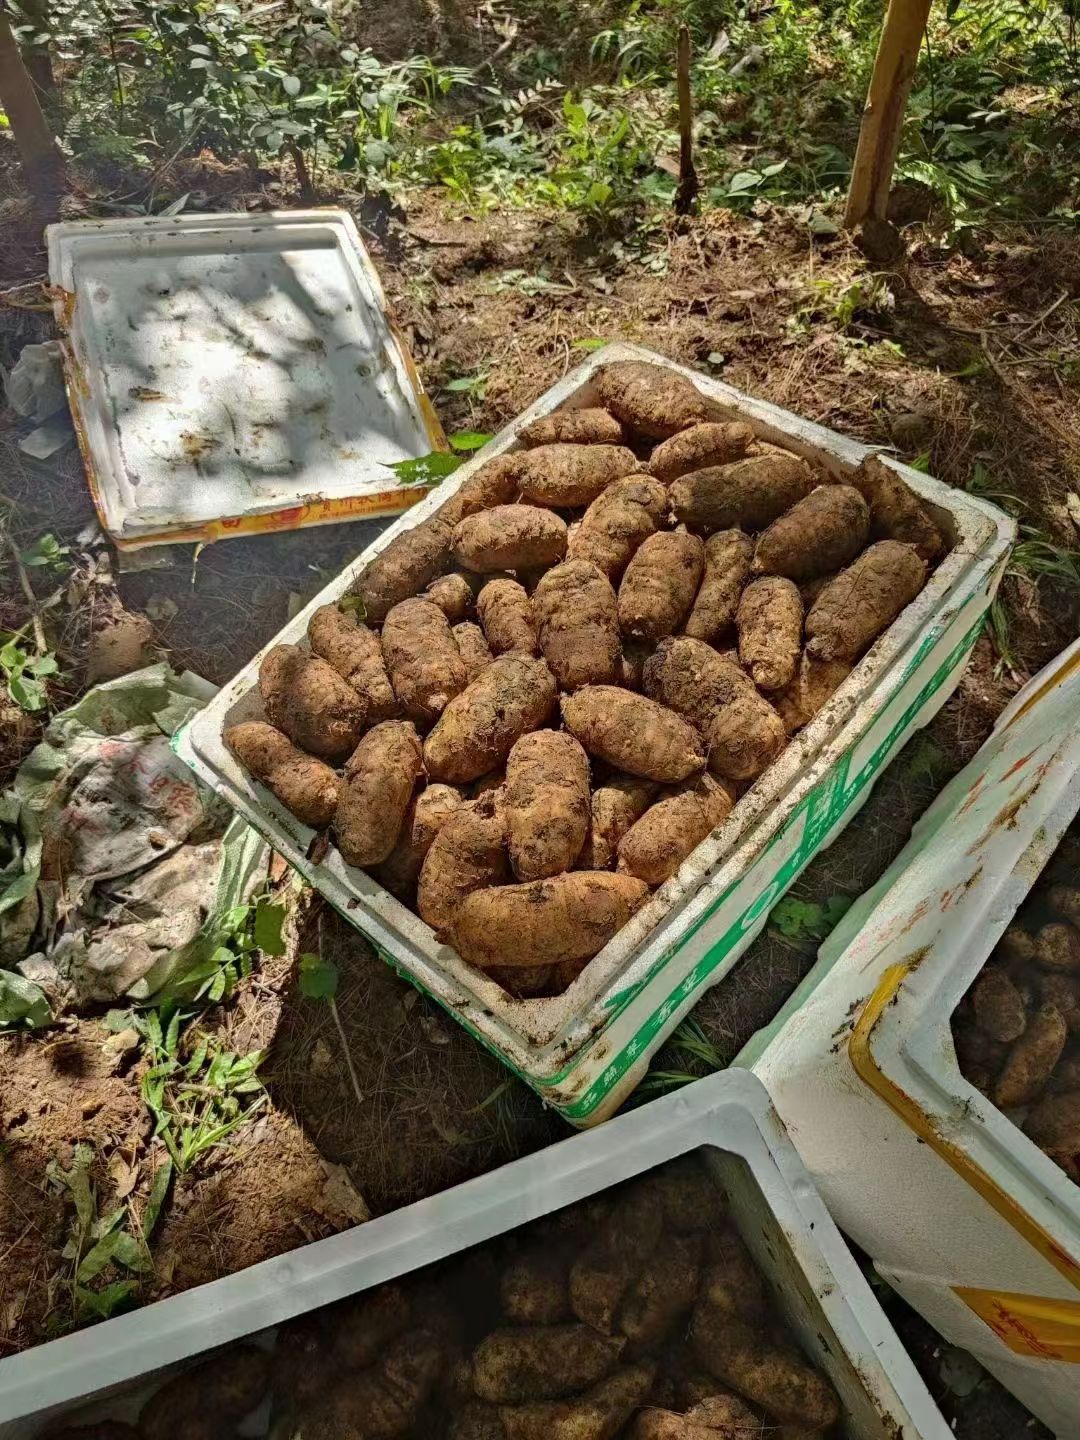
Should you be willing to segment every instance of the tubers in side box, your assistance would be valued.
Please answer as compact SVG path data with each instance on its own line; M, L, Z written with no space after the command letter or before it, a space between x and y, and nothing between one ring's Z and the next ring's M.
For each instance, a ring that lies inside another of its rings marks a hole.
M327 662L293 645L281 644L272 648L262 660L259 673L259 685L268 721L304 751L327 761L341 761L354 749L363 731L366 715L364 701Z
M1068 1031L1063 1017L1053 1005L1043 1004L1029 1020L1021 1036L1013 1043L994 1087L994 1101L1003 1109L1031 1103L1042 1093L1065 1047Z
M655 782L628 775L614 774L592 791L590 829L579 859L580 868L598 870L611 868L616 862L619 842L631 827L649 807L656 796L657 786Z
M344 779L333 823L339 849L348 864L363 867L377 864L387 859L395 845L417 780L423 768L421 744L415 728L410 721L385 721L368 731L346 764Z
M762 530L809 493L817 483L814 471L804 459L786 452L773 451L724 465L692 472L673 482L669 492L672 509L678 520L694 532L703 535L732 528L755 531Z
M986 966L972 987L971 998L977 1023L982 1031L994 1040L1009 1044L1022 1036L1027 1024L1026 1009L1022 995L1007 973L996 966Z
M793 680L770 698L786 728L790 735L803 727L823 708L850 673L853 667L849 661L820 661L803 651Z
M476 780L503 765L515 741L522 735L545 724L554 710L557 690L554 678L544 661L520 654L507 654L493 661L466 689L449 704L425 741L424 758L430 779L458 785Z
M667 485L686 474L698 470L725 465L745 457L753 445L754 435L750 426L742 422L708 422L691 426L655 447L649 461L649 471Z
M528 883L474 891L455 910L450 929L453 946L464 960L484 970L504 966L538 966L587 961L597 954L630 919L648 896L648 886L633 877L603 872L575 871Z
M635 1278L624 1299L619 1313L618 1329L627 1339L631 1353L640 1354L654 1349L668 1339L693 1308L700 1284L703 1238L699 1235L677 1235L666 1237Z
M564 409L539 418L523 428L519 433L520 443L529 448L557 444L598 445L621 445L624 439L623 426L609 411L595 407L577 409Z
M1041 1147L1050 1152L1061 1152L1074 1157L1080 1150L1080 1091L1073 1090L1043 1095L1027 1114L1024 1125L1025 1132Z
M711 772L728 780L754 779L782 751L787 739L781 718L737 663L724 657L704 643L683 635L663 641L645 666L644 683L646 694L690 720L704 738Z
M436 721L450 700L467 686L467 673L445 613L430 600L415 598L397 604L387 616L382 629L382 648L394 692L406 717L424 729Z
M490 1403L507 1404L564 1398L593 1384L612 1372L625 1346L625 1339L602 1335L585 1324L573 1323L561 1325L496 1330L482 1340L472 1356L472 1384L477 1397Z
M706 756L702 741L695 729L672 710L648 698L614 686L590 686L562 698L562 715L567 728L579 740L587 753L628 774L664 783L677 784L703 768Z
M717 406L700 392L688 378L664 367L647 362L625 361L606 365L595 371L594 382L600 401L623 424L639 434L653 439L665 439L694 424L717 418Z
M735 802L734 790L706 774L689 781L656 801L626 833L618 844L618 872L632 874L652 886L659 886L674 873L686 858L729 814Z
M555 508L582 507L590 505L608 485L639 469L640 465L634 452L623 446L602 444L550 444L519 454L516 473L521 494L535 504Z
M946 545L938 526L921 500L884 460L872 454L861 462L852 481L869 505L871 530L874 539L891 539L913 545L920 558L932 565L945 553Z
M648 475L634 473L610 485L594 500L570 535L567 552L569 559L592 561L614 582L618 580L641 544L660 528L667 512L667 492L659 481Z
M736 615L739 659L758 688L765 691L782 690L794 680L802 645L803 607L797 586L790 580L777 576L766 576L750 583L742 593Z
M1047 969L1071 973L1080 973L1080 930L1068 923L1052 922L1040 928L1035 937L1035 958L1038 964Z
M500 1277L500 1299L507 1318L515 1325L551 1325L571 1318L568 1283L571 1258L568 1250L548 1243L537 1243L521 1251L502 1271Z
M920 592L926 580L927 566L912 546L887 539L873 544L821 591L806 617L807 650L816 658L823 660L856 660Z
M416 1422L445 1365L446 1353L442 1341L435 1334L421 1329L404 1333L386 1347L377 1365L344 1374L329 1390L324 1399L304 1417L302 1428L303 1440L388 1440L405 1434Z
M431 582L421 598L428 600L437 605L451 624L465 620L472 612L474 604L474 596L472 587L467 579L461 572L451 571Z
M341 610L337 605L326 605L315 611L308 625L308 636L313 654L325 660L361 697L365 704L365 721L371 725L398 716L399 708L386 670L378 635L356 619L354 615Z
M500 1408L500 1412L504 1440L609 1440L616 1435L646 1398L655 1375L655 1365L645 1363L621 1369L573 1399Z
M482 629L475 622L463 621L454 626L452 632L465 668L468 684L472 683L491 664L494 657Z
M657 1191L645 1181L631 1186L619 1195L609 1218L575 1260L570 1273L570 1300L574 1315L595 1330L609 1335L615 1331L620 1309L631 1286L660 1243L663 1226L663 1211Z
M510 869L506 851L506 822L497 793L490 792L464 805L439 828L423 861L418 880L417 907L421 918L441 936L448 933L458 908L469 894L499 885L510 879Z
M548 571L538 583L531 602L540 649L549 668L562 690L573 691L591 684L614 683L619 678L622 652L617 598L606 575L595 565L585 560L569 560Z
M521 584L509 578L497 578L489 581L482 588L477 598L477 613L488 645L494 654L518 652L533 656L537 649L536 630L530 598Z
M142 1440L170 1440L183 1430L186 1422L213 1418L225 1428L232 1428L258 1405L269 1387L271 1360L266 1352L252 1345L242 1343L176 1376L161 1387L144 1407L139 1417L139 1430Z
M643 541L626 568L618 591L618 619L623 632L629 636L655 642L671 634L682 625L692 608L704 572L705 548L700 538L684 532L660 531Z
M438 833L448 820L460 810L465 802L459 791L448 785L432 784L412 799L405 813L397 839L390 853L377 869L376 877L393 895L404 903L410 903L414 900L416 886L423 863Z
M728 634L734 627L739 599L750 577L754 546L751 538L739 529L717 531L705 543L705 565L703 579L684 629L686 636L713 644Z
M870 527L870 510L856 487L839 484L820 485L774 521L759 537L754 551L754 568L757 573L784 576L796 582L807 582L840 569L854 559L866 545Z
M590 813L589 760L579 743L569 734L546 730L523 735L515 744L507 760L503 805L507 823L509 855L514 873L522 881L541 879L569 871L577 860L588 831Z
M546 567L559 562L565 554L567 543L567 529L565 521L551 510L524 504L499 506L463 520L454 529L452 546L455 559L466 568L484 574L511 570L518 571Z
M396 536L363 570L353 583L351 593L359 598L363 606L365 620L374 625L381 624L391 609L400 602L421 592L431 581L448 567L450 559L452 528L449 518L439 513L422 523Z
M254 778L263 782L284 806L303 823L317 829L325 827L333 818L338 802L340 783L336 774L328 765L298 749L277 729L263 722L245 722L226 729L222 738L226 746Z
M836 1423L841 1413L838 1398L826 1379L793 1351L777 1345L751 1327L706 1304L697 1305L691 1329L691 1344L699 1362L714 1376L766 1411L773 1420L822 1430Z

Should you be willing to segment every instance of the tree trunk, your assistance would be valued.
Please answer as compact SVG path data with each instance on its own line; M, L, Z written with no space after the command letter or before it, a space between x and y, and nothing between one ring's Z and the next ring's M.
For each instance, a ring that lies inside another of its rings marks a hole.
M867 219L884 220L906 107L932 0L890 0L882 31L865 107L844 220L846 227L853 228Z
M64 162L44 115L33 83L25 66L6 13L0 10L0 101L7 115L20 158L26 185L35 200L47 202L54 200L64 182Z
M28 74L40 93L50 93L56 88L50 52L47 43L29 43L23 46L23 56ZM22 0L20 8L40 34L48 29L48 10L49 0Z
M691 82L691 39L688 26L682 25L678 33L677 56L677 78L680 143L679 179L675 200L675 211L681 215L691 214L694 209L700 186L693 160L693 116Z

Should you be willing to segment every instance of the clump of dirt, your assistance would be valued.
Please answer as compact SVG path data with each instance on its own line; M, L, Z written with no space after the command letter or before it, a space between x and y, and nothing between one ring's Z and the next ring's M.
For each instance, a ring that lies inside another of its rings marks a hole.
M375 1215L433 1194L567 1135L566 1125L441 1010L396 976L347 922L316 900L301 935L299 949L318 952L338 967L339 983L335 1013L325 1001L305 999L295 986L287 994L274 1045L261 1072L276 1102L292 1110L324 1156L344 1164ZM346 1046L356 1083L350 1075Z
M343 1170L323 1160L313 1144L288 1116L271 1110L235 1134L235 1139L216 1154L210 1172L178 1177L169 1209L154 1243L155 1275L153 1299L205 1283L361 1223L369 1217L367 1207Z
M147 616L121 611L106 627L96 632L92 637L87 663L87 684L92 685L105 682L136 671L148 663L149 652L154 640L154 629Z

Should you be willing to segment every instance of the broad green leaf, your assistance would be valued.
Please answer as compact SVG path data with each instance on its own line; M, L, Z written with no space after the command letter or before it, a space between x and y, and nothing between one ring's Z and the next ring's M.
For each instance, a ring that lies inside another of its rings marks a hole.
M50 1005L43 991L35 984L13 971L0 970L0 1028L11 1026L38 1028L49 1024L52 1018Z
M282 932L286 912L284 907L261 900L256 907L254 921L254 939L256 947L265 954L278 957L286 952Z
M600 337L587 337L571 341L571 348L577 350L589 352L601 349L610 342Z
M84 1286L76 1286L75 1296L81 1319L90 1316L108 1318L117 1312L137 1291L139 1284L131 1279L113 1283L96 1292Z
M424 457L395 463L388 468L393 470L402 484L409 485L433 485L454 472L463 462L461 457L448 452L436 451Z
M471 452L481 448L493 437L490 433L471 431L463 431L450 435L449 442L455 452Z
M336 994L338 983L338 971L336 965L316 954L303 954L299 961L299 983L301 994L307 998L321 1000L333 998Z
M759 172L744 171L735 173L728 184L728 194L735 194L747 191L754 188L760 184L762 177Z
M850 907L852 901L850 897L837 895L828 898L823 904L801 900L793 896L784 897L773 909L769 918L769 923L787 937L794 940L823 940L832 930Z
M281 76L281 83L287 95L294 97L299 94L301 87L301 81L297 76L285 74Z

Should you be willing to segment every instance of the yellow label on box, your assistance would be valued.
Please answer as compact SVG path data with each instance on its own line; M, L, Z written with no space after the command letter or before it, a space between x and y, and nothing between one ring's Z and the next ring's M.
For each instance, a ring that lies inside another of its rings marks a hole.
M1009 1349L1018 1354L1080 1364L1080 1302L1055 1299L1022 1293L997 1292L969 1287L953 1287L955 1294L992 1329Z

